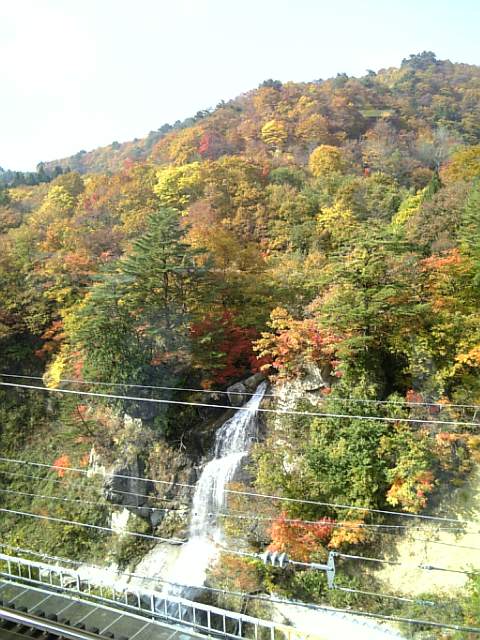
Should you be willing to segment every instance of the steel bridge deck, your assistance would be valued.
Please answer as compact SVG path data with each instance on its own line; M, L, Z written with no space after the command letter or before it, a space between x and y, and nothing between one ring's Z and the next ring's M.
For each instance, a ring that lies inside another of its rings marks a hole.
M2 602L0 610L0 621L2 617L2 611L25 612L26 616L33 615L45 623L52 622L67 627L78 634L70 637L85 638L113 638L117 640L198 640L206 637L191 631L178 628L167 624L151 621L136 615L94 603L76 600L70 596L48 592L37 588L0 579L0 598ZM0 640L6 640L36 636L14 628L6 628L0 624ZM51 638L62 637L52 632Z

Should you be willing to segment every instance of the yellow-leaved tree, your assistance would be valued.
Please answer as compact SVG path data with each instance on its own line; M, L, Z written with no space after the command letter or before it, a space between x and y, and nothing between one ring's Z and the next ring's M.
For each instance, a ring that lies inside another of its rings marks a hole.
M275 150L282 148L288 137L288 134L285 125L281 120L273 119L264 124L261 130L261 138L269 147Z
M337 147L330 145L320 145L314 149L309 158L308 166L312 174L316 177L344 171L346 167L346 163L341 150Z

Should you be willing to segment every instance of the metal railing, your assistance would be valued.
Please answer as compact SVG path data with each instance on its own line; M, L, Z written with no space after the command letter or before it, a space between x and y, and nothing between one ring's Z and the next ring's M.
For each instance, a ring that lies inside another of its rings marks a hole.
M39 585L52 591L73 595L75 599L101 603L160 622L165 621L182 625L209 636L228 638L239 640L245 638L253 640L322 640L321 636L302 631L281 623L257 618L248 615L185 599L179 596L119 582L116 586L106 586L84 577L76 570L46 563L0 554L0 577L24 584Z

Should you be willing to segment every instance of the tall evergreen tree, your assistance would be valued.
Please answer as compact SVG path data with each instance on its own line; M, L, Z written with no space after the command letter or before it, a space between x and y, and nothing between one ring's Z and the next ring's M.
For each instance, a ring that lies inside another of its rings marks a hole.
M399 350L398 337L408 333L408 327L420 321L422 305L415 276L416 257L407 243L379 227L360 234L342 247L331 259L323 272L322 292L314 305L314 309L318 322L343 338L339 353L344 361L353 370L369 375L379 374L383 379L382 361L387 351Z
M188 351L189 324L202 291L199 285L204 270L195 263L201 252L193 249L183 240L186 232L180 224L179 213L172 209L163 209L150 216L146 233L135 242L129 255L98 277L90 292L67 319L67 330L72 336L72 344L78 344L85 356L84 373L117 382L128 380L142 381L151 378L151 366L164 361L165 357L182 359Z
M203 251L193 248L185 242L186 227L181 225L179 212L170 208L163 208L150 216L145 234L134 243L132 250L128 257L120 263L120 270L124 275L124 293L125 303L137 320L146 325L146 332L154 336L166 350L171 350L185 335L188 321L197 303L200 291L199 286L204 270L197 262Z
M473 260L475 268L474 283L476 286L480 285L480 179L474 183L465 203L462 214L459 235L462 252Z

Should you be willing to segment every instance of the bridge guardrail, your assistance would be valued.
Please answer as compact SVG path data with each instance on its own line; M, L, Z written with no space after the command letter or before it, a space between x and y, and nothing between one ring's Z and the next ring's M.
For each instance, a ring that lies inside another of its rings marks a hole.
M216 637L231 638L237 640L248 638L252 640L323 640L320 635L308 633L284 624L253 617L248 615L189 600L175 595L131 585L125 582L119 582L118 587L96 584L73 569L17 557L0 554L0 576L4 578L40 586L56 591L66 592L75 595L77 599L102 602L120 609L126 609L154 620L160 621L164 620L191 627L196 631Z

